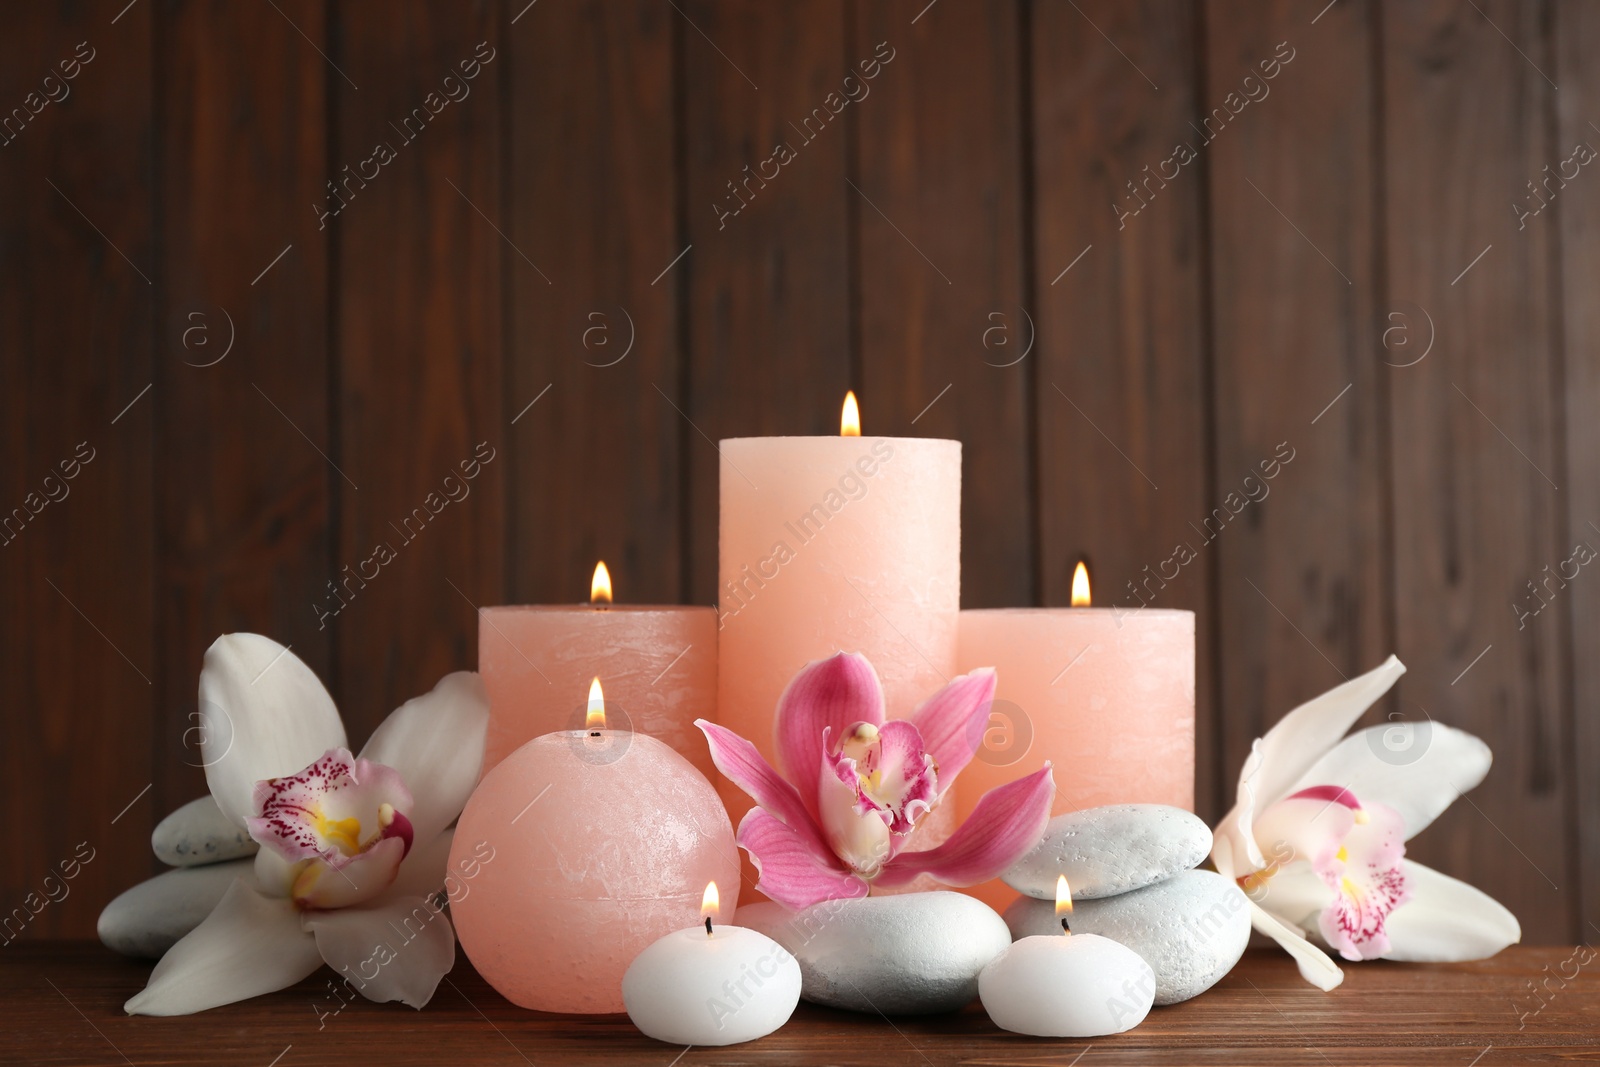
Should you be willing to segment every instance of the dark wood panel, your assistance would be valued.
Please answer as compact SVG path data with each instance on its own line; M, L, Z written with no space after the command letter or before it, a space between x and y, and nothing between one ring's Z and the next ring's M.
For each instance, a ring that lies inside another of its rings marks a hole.
M1589 172L1600 157L1599 73L1592 59L1600 45L1600 11L1589 5L1554 6L1551 30L1556 47L1551 75L1563 89L1555 95L1558 123L1550 166L1556 177L1548 191L1552 205L1530 220L1559 245L1561 336L1564 360L1557 391L1564 395L1565 470L1560 481L1566 511L1558 558L1533 577L1541 602L1551 602L1529 624L1549 628L1564 607L1569 619L1573 741L1567 765L1574 796L1580 887L1579 937L1587 941L1600 921L1600 776L1593 772L1600 758L1600 658L1592 654L1600 631L1600 586L1588 565L1600 551L1600 419L1600 361L1595 354L1600 332L1600 220L1600 178Z
M1017 7L1008 4L927 6L926 0L877 0L859 5L848 52L857 136L852 212L856 231L862 404L875 432L963 441L962 604L971 607L1031 604L1035 599L1036 533L1031 447L1032 301L1025 287L1023 108ZM873 53L882 44L894 59L879 65Z
M1498 756L1487 787L1454 808L1411 847L1414 855L1515 904L1527 940L1537 943L1573 936L1578 898L1569 840L1562 615L1555 611L1520 628L1516 608L1528 595L1527 582L1561 559L1558 415L1553 393L1557 365L1552 333L1551 218L1521 228L1509 207L1558 155L1548 136L1550 67L1541 31L1545 5L1410 3L1383 6L1386 223L1384 233L1390 295L1420 304L1437 326L1438 340L1428 359L1391 376L1394 501L1395 612L1398 653L1411 669L1400 685L1401 704L1482 736Z
M514 91L511 108L513 248L505 258L512 298L514 346L508 392L517 491L513 498L515 533L510 559L514 599L525 602L568 602L586 599L594 562L603 557L611 570L619 602L676 602L682 593L682 419L655 389L679 399L682 369L679 304L685 261L667 269L683 250L678 215L673 9L655 0L610 4L563 0L526 9L509 33Z
M1352 964L1342 987L1330 995L1303 982L1287 954L1253 950L1214 989L1186 1003L1154 1009L1140 1026L1124 1034L1087 1040L1034 1039L1000 1031L976 1003L955 1014L888 1018L800 1004L786 1026L757 1041L723 1049L664 1045L642 1036L624 1016L561 1016L515 1008L492 990L462 957L423 1012L331 992L327 970L288 990L194 1016L163 1019L124 1016L120 1004L144 982L148 966L116 958L97 946L55 944L14 948L0 958L0 990L9 1008L0 1017L0 1053L10 1062L59 1064L135 1062L190 1065L324 1062L336 1048L339 1063L380 1067L466 1065L751 1064L979 1064L995 1067L1053 1064L1191 1065L1198 1062L1279 1067L1284 1064L1468 1067L1473 1061L1549 1065L1591 1061L1600 1040L1592 1021L1600 1007L1600 983L1573 948L1514 948L1487 962L1452 965ZM1529 990L1540 980L1552 983L1540 999Z
M1416 313L1403 312L1389 336L1394 352L1379 347L1386 322L1375 311L1371 12L1360 2L1317 12L1300 3L1242 4L1217 2L1205 7L1207 83L1194 142L1210 168L1211 278L1216 453L1213 496L1189 543L1215 556L1219 569L1217 596L1222 762L1228 791L1254 740L1297 704L1381 662L1392 651L1387 602L1383 363L1410 359L1404 340L1427 329Z
M1191 609L1198 612L1197 805L1205 816L1216 812L1212 646L1216 633L1208 577L1216 559L1203 551L1165 580L1160 572L1211 507L1207 469L1207 387L1202 306L1204 164L1198 159L1143 201L1129 190L1174 153L1174 145L1194 139L1196 24L1191 5L1158 1L1134 5L1105 2L1038 6L1033 10L1032 51L1035 164L1037 317L1039 326L1037 407L1044 597L1046 604L1068 604L1072 572L1079 557L1089 560L1096 604Z
M689 600L714 602L717 570L718 457L712 441L733 436L837 433L843 393L855 385L850 313L849 211L846 160L850 119L830 111L829 94L843 94L846 16L839 0L814 0L782 6L704 0L678 4L685 98L687 254L674 270L687 271L690 363L686 394L662 382L662 405L681 409L688 487ZM868 407L864 413L865 433L883 432ZM763 161L774 160L777 176L763 180Z
M152 31L149 5L119 14L121 3L13 8L0 39L0 201L8 206L0 218L0 401L0 593L7 617L0 667L7 681L4 739L0 744L0 850L6 857L0 877L0 938L92 934L99 906L128 881L150 871L154 651L151 439L160 397L152 395L151 330L153 299L151 68Z
M446 672L476 665L477 606L504 595L504 505L509 429L503 392L502 233L506 227L501 171L502 95L506 66L500 9L485 2L443 8L412 1L404 4L357 3L337 7L337 147L331 168L341 191L335 202L338 450L331 458L341 467L336 581L345 592L331 623L337 645L338 699L358 738L400 702L428 689Z
M155 807L162 813L205 792L195 706L196 681L205 649L219 634L242 630L265 633L284 643L325 678L331 663L331 635L314 610L326 599L330 548L329 481L339 476L329 464L327 263L328 239L312 208L326 197L327 77L324 8L315 0L256 7L214 2L159 7L156 28L164 60L156 107L162 135L157 384L155 510L159 559L158 780Z

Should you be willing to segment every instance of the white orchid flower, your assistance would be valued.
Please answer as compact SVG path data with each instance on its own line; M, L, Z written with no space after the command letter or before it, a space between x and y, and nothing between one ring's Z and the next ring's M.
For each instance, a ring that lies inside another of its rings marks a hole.
M219 809L261 844L250 875L238 878L206 919L171 948L153 970L146 988L124 1004L129 1014L176 1015L199 1011L292 986L328 963L369 999L424 1006L454 962L454 932L434 901L444 885L452 825L475 785L482 765L488 703L479 676L466 671L446 675L431 692L399 707L378 727L358 758L351 755L335 704L313 672L286 648L260 634L240 633L220 637L206 652L199 691L207 783Z
M1212 857L1218 871L1247 890L1254 929L1274 939L1295 958L1302 976L1325 991L1338 986L1344 975L1332 959L1305 936L1312 935L1350 961L1372 958L1436 963L1485 958L1520 940L1520 925L1506 908L1473 887L1405 858L1405 842L1429 825L1458 796L1481 783L1491 764L1491 750L1478 738L1436 723L1379 725L1345 737L1346 732L1406 671L1392 655L1384 664L1294 709L1254 744L1239 781L1236 804L1216 830Z

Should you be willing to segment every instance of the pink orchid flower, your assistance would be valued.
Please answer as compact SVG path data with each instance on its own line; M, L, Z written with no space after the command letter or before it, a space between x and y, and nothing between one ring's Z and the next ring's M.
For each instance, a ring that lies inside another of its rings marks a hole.
M975 752L987 721L995 687L995 671L985 668L955 679L924 703L909 720L886 721L882 688L872 665L859 654L841 653L805 666L790 683L777 705L775 741L784 776L769 765L750 741L703 719L695 722L707 736L715 766L759 804L742 819L736 839L759 868L757 888L779 903L796 910L828 899L863 897L871 886L901 886L924 874L952 886L974 885L997 875L1036 843L1048 819L1055 789L1050 766L985 794L966 821L942 845L923 851L904 850L914 828L938 803Z
M1221 874L1236 879L1249 895L1253 926L1294 956L1303 978L1327 991L1343 981L1343 971L1307 936L1316 938L1347 960L1462 961L1488 957L1521 938L1519 922L1503 906L1473 887L1406 858L1405 842L1428 826L1457 797L1481 783L1491 764L1490 750L1480 739L1438 723L1380 725L1345 736L1349 729L1405 672L1403 664L1392 655L1385 663L1292 710L1255 743L1239 777L1237 802L1214 834L1213 861Z

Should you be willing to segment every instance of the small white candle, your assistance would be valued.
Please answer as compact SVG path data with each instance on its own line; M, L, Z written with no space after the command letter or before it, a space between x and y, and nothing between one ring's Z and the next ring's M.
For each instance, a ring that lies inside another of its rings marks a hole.
M802 992L799 966L791 954L768 936L743 927L715 925L718 900L715 882L708 884L702 909L705 924L666 935L638 954L622 979L623 998L629 1017L645 1035L670 1044L718 1046L749 1041L767 1035L789 1020Z
M1151 967L1137 953L1115 941L1092 934L1070 935L1067 919L1071 908L1065 877L1058 880L1057 908L1063 919L1061 935L1034 935L1019 940L979 974L979 996L993 1023L1006 1030L1031 1036L1085 1038L1125 1032L1144 1020L1154 1000L1155 980Z

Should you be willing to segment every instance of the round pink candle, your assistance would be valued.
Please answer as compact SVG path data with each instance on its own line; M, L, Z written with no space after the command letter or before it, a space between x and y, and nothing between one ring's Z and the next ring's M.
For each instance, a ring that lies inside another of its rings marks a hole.
M473 965L493 987L519 1006L552 1012L603 1013L624 1011L621 980L629 964L647 946L684 925L684 916L696 914L707 882L729 887L729 900L737 899L739 862L731 825L715 791L701 774L669 746L644 734L598 729L546 734L517 749L486 775L466 805L455 834L449 870L476 861L476 873L451 907L457 935Z
M1057 792L1052 814L1117 803L1159 803L1194 810L1195 615L1192 611L1076 607L969 610L961 613L958 673L989 665L997 668L996 700L978 754L962 773L956 809L963 820L984 791L1037 770L1048 759L1053 765ZM1017 895L996 879L970 891L998 910Z
M692 723L698 716L715 720L717 657L716 614L711 607L610 605L609 578L606 574L606 603L488 607L480 613L479 668L489 696L490 714L484 765L489 770L525 742L543 734L582 727L585 716L581 698L596 670L604 675L613 724L663 740L710 778L714 771L704 737ZM603 565L595 573L598 587Z
M753 742L774 763L774 713L783 688L804 664L842 651L859 652L870 660L883 683L889 718L904 718L954 675L959 601L961 443L951 440L847 436L733 438L721 441L720 516L718 722ZM718 782L736 822L751 805L735 788Z

